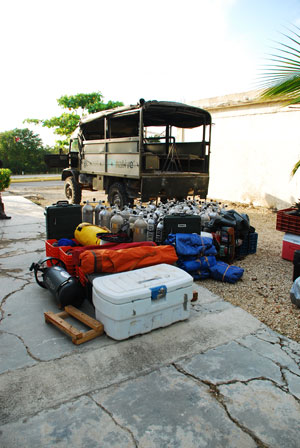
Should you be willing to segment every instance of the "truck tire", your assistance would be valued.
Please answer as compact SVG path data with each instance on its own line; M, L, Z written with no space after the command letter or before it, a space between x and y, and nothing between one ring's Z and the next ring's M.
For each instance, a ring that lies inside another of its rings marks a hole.
M116 205L121 209L123 209L123 207L131 202L124 186L122 183L114 183L109 187L108 198L108 202L109 202L111 206Z
M81 200L82 192L81 188L77 181L72 177L67 177L65 180L65 195L68 200L70 204L80 204Z

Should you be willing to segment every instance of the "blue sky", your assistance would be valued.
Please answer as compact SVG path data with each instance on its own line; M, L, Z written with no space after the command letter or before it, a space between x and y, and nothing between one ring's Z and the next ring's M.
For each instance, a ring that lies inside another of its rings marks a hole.
M84 92L101 91L106 100L120 100L126 104L135 103L142 97L149 99L187 101L256 89L259 69L266 61L267 55L272 52L273 41L284 40L281 34L294 24L300 26L300 0L153 0L149 2L142 0L84 0L53 0L47 3L39 0L11 0L1 4L1 80L0 87L1 109L0 132L23 126L22 121L26 118L49 118L62 112L55 100L62 95ZM35 132L40 133L45 143L51 144L54 140L51 132L46 132L38 127L31 127Z

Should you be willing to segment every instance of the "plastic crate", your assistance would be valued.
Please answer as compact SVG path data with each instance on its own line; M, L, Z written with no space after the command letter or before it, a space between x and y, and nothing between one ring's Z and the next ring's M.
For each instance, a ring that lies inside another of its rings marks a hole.
M258 235L258 233L254 232L253 233L249 233L247 237L244 240L241 246L236 247L236 256L239 257L243 257L247 255L256 253L257 249Z
M48 257L52 257L59 258L59 247L53 245L58 242L57 241L56 239L50 239L45 241L45 246L46 256Z
M73 260L72 253L70 253L72 246L60 246L59 249L59 257L61 261L63 261L69 274L72 275L76 276L76 267Z
M86 286L87 282L88 282L87 278L83 271L79 266L75 266L76 271L76 275L79 279L79 280L82 285L82 286Z
M60 259L59 246L54 246L54 244L58 242L57 241L56 239L50 239L45 241L45 246L46 256L48 257L52 257ZM58 261L54 261L54 259L51 263L51 261L47 261L47 266L50 267L59 263Z
M300 235L300 216L288 214L290 212L298 210L295 208L289 208L287 209L280 210L277 212L276 229L277 230L282 231L284 232L293 234Z

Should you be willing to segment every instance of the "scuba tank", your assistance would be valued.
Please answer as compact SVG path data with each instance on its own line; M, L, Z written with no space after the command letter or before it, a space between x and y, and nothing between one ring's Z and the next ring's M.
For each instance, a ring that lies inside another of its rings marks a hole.
M138 218L137 213L135 210L133 210L130 216L129 221L129 235L132 239L133 233L133 227L135 222Z
M139 215L138 219L134 222L133 227L133 242L137 242L146 241L147 239L147 224L143 217L143 212L140 212Z
M87 222L91 224L93 224L93 209L92 204L91 206L89 202L88 199L82 209L82 220L83 222Z
M130 212L128 206L124 206L123 210L121 211L121 215L124 220L125 221L129 221L130 216Z
M123 231L129 236L130 236L130 225L129 223L130 213L129 209L127 205L126 204L121 212L121 215L123 219L123 223L122 230Z
M108 208L104 206L104 207L100 213L100 222L102 227L105 227L109 229L111 228L111 221L112 213Z
M156 228L155 241L158 244L162 243L163 239L163 228L164 230L163 218L160 218Z
M147 241L154 241L155 235L155 222L151 213L150 215L147 222Z
M124 222L124 221L119 210L117 210L113 216L111 218L110 222L111 228L111 232L115 234L121 231L121 228Z
M101 202L100 199L97 205L94 210L95 219L94 217L94 219L95 225L100 226L101 224L100 213L104 207L102 204L102 200Z
M49 290L56 300L58 307L63 308L68 305L72 305L78 307L81 305L85 297L85 290L78 280L67 272L65 264L59 259L51 257L48 257L43 260L40 260L36 263L32 263L29 271L34 271L36 281L41 287ZM47 267L47 262L51 266Z

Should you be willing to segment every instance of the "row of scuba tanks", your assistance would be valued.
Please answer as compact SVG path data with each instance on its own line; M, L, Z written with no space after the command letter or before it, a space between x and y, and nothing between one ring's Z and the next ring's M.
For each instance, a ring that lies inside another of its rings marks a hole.
M171 201L155 204L152 200L146 204L139 202L133 207L126 206L121 210L116 206L107 206L104 201L95 202L86 201L82 209L82 221L86 222L109 229L111 233L116 234L120 232L125 232L132 238L133 242L149 241L153 241L159 244L163 242L164 236L164 217L167 215L178 215L182 216L187 215L200 215L201 219L201 226L204 230L209 222L224 213L225 207L221 203L214 201L206 202L187 199L183 201Z

